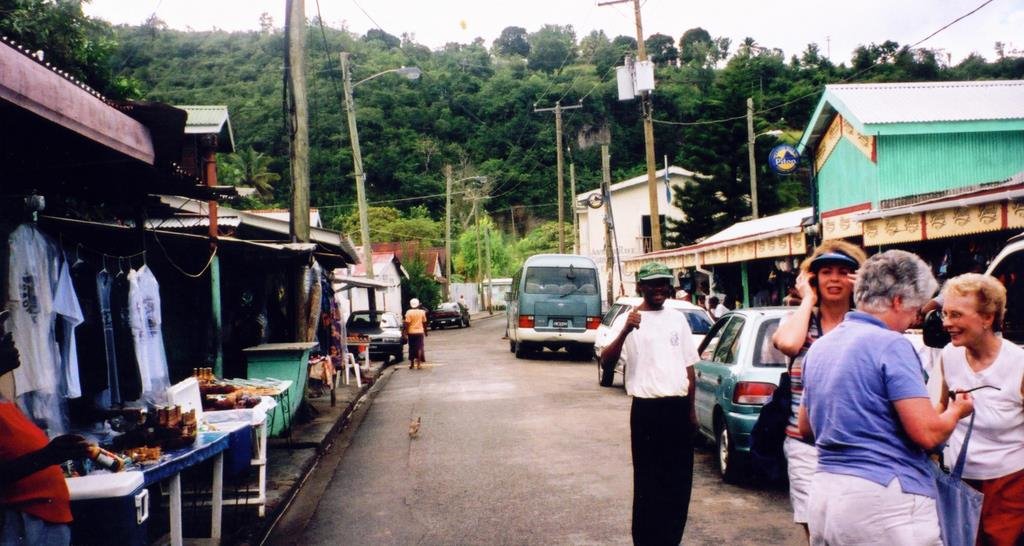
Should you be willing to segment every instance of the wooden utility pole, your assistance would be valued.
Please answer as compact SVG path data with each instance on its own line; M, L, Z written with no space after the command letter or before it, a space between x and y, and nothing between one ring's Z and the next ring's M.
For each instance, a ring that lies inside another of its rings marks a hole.
M604 220L605 226L605 247L607 276L606 283L607 296L606 300L610 306L614 299L613 281L615 265L613 243L613 223L611 214L610 173L610 163L609 144L601 144L602 176L602 182L601 186L604 199L605 216Z
M651 238L651 251L662 250L661 227L657 188L653 125L653 107L650 91L644 91L641 96L642 112L644 127L646 166L648 177L648 190L650 214ZM640 0L632 0L634 5L638 61L647 61L647 55L642 26L641 9ZM623 3L631 0L613 0L599 3L599 6Z
M576 185L574 163L571 161L569 166L570 172L570 201L571 205L570 212L572 215L573 237L573 254L580 254L579 244L578 221L576 210Z
M287 72L291 145L290 150L290 161L292 184L292 195L290 221L290 235L293 242L308 242L310 237L309 214L308 113L306 91L305 60L305 17L304 0L287 0L286 25L287 52L285 62Z
M484 306L484 296L482 282L482 267L481 246L480 241L482 233L481 231L479 217L479 202L480 196L474 196L473 213L475 221L476 229L475 237L476 241L476 259L477 257L476 278L477 284L479 288L480 300L480 304Z
M447 299L451 300L451 291L450 287L451 281L451 205L452 179L452 169L451 165L444 165L444 171L446 182L446 197L445 252L445 275L446 281Z
M559 253L565 253L564 219L564 192L563 169L562 134L562 127L561 112L565 110L581 108L581 103L573 106L562 107L557 100L554 108L534 109L534 112L554 112L556 124L556 146L557 180L558 220L559 246Z
M753 127L753 116L754 110L752 97L748 97L746 101L747 110L746 115L748 138L748 151L750 186L750 195L752 211L752 218L755 219L759 218L758 211L757 182L755 154L755 140L756 138Z

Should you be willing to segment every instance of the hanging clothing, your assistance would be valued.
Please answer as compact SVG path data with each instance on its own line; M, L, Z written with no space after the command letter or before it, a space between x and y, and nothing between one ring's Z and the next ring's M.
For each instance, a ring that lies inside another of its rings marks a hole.
M85 260L77 259L70 265L70 278L76 294L82 315L82 322L76 327L76 351L82 395L93 395L103 392L109 385L104 338L103 322L99 302L97 274L94 268Z
M306 293L303 295L305 304L305 321L303 327L303 340L308 341L312 341L316 340L317 332L320 319L321 305L321 290L320 277L323 271L322 267L318 263L314 261L312 266L305 269L305 276L303 286Z
M166 391L170 384L165 349L162 337L161 320L161 303L158 283L148 266L144 265L137 270L130 271L127 276L130 284L129 303L130 320L143 395L147 402L161 403L166 400Z
M61 367L60 352L55 325L58 315L72 317L77 313L70 303L75 303L73 290L67 277L61 277L61 256L56 244L33 224L21 224L9 236L9 291L8 298L14 341L20 355L20 365L14 372L17 401L27 415L54 437L67 431L67 408L62 392L68 390L68 378Z
M131 326L130 301L130 282L125 272L119 271L113 278L110 294L110 299L120 395L122 402L137 401L142 395L142 381L139 364L136 356L134 338Z
M117 346L114 323L114 316L111 296L115 277L104 268L96 275L97 301L99 307L103 333L103 342L105 357L109 403L113 405L120 405L124 402L121 396L116 346Z
M62 260L57 288L54 298L54 306L59 318L57 325L60 360L60 367L63 373L60 393L67 398L78 398L82 396L76 341L76 329L84 320L69 271L67 260Z
M321 275L321 306L320 323L317 334L317 340L320 345L320 352L330 357L335 368L343 367L346 346L340 310L330 283L326 276Z

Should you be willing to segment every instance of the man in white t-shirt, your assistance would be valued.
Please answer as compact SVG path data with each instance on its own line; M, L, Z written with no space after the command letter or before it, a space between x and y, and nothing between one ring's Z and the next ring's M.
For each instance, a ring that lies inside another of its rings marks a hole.
M621 356L625 362L625 382L627 393L633 397L630 420L634 483L632 534L634 544L680 544L686 522L692 485L693 461L692 437L696 429L693 365L698 357L689 326L684 316L677 311L663 307L664 301L673 295L671 271L663 264L652 262L643 265L637 275L637 290L644 300L636 310L619 316L612 325L612 331L620 332L601 353L601 365L606 372L614 367Z

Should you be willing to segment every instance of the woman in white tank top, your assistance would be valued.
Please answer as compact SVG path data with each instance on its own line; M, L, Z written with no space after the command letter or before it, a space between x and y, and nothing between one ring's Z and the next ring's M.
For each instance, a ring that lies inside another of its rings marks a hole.
M973 389L975 419L963 476L969 484L984 493L979 540L979 545L1012 546L1024 542L1024 407L1024 349L1004 339L997 333L1005 313L1006 290L994 277L976 274L966 274L949 280L943 290L944 299L943 308L944 326L951 336L951 343L942 350L944 391L965 391ZM968 419L959 423L949 440L945 455L947 461L956 460L966 432Z

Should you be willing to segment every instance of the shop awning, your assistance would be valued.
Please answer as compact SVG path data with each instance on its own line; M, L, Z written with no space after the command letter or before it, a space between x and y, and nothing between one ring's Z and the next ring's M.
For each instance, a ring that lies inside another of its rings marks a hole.
M644 262L659 261L672 268L678 268L739 262L757 259L806 254L807 249L803 229L812 216L812 208L804 208L775 215L737 223L695 244L684 247L648 253L623 262L627 272L635 272Z
M861 224L864 246L873 246L962 236L986 232L1024 228L1024 173L1020 173L1004 184L954 196L937 198L915 204L859 213L853 216Z

